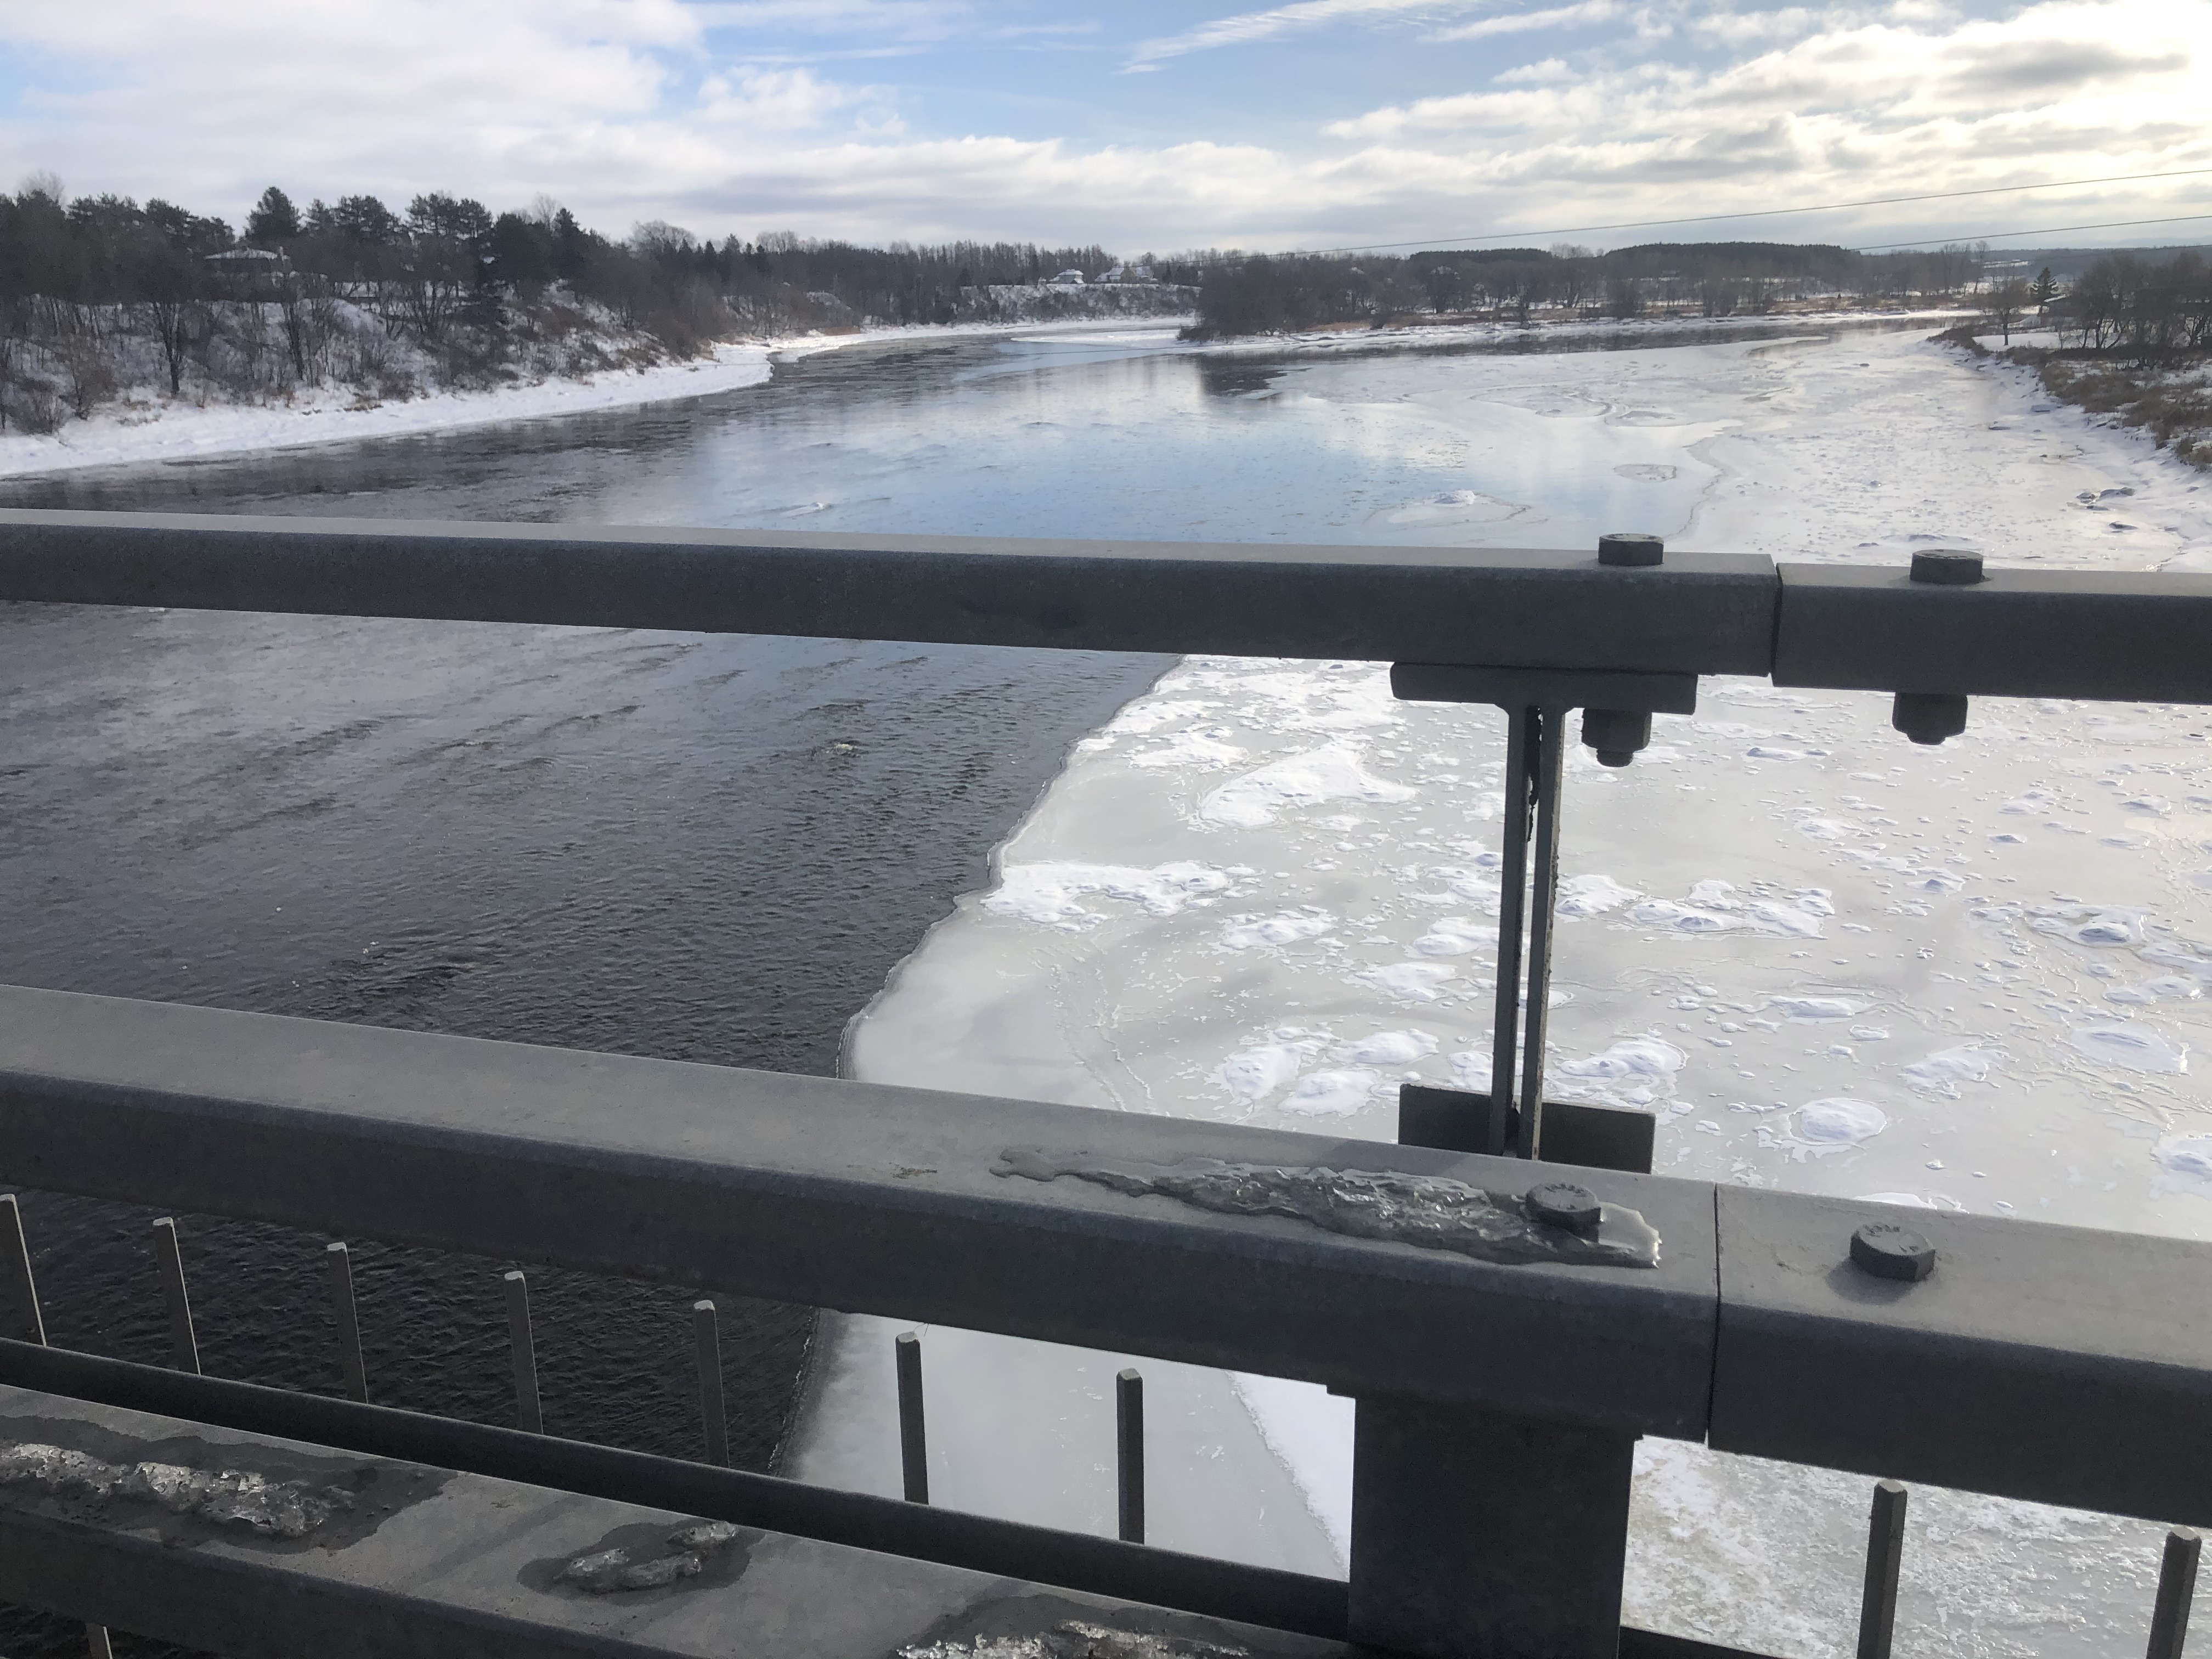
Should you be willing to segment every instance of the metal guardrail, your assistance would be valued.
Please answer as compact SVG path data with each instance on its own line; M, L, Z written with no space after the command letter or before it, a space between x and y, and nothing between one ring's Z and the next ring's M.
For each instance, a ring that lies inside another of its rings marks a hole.
M0 512L0 599L857 636L1027 647L1386 659L1401 696L1498 703L1510 714L1507 855L1492 1092L1407 1091L1401 1146L0 987L0 1136L9 1178L51 1188L1314 1380L1358 1398L1352 1575L1338 1606L1300 1583L1102 1539L1054 1544L969 1516L887 1526L877 1500L821 1499L894 1553L1425 1656L1589 1659L1695 1649L1619 1626L1630 1458L1638 1435L2170 1522L2212 1522L2212 1247L1981 1217L1912 1214L1861 1204L1652 1177L1648 1123L1543 1101L1541 1033L1568 712L1608 764L1632 760L1656 711L1688 711L1705 672L1897 692L1897 726L1918 742L1957 732L1969 694L2212 702L2212 578L1984 570L1965 555L1923 556L1910 572L1782 565L1748 556L1666 555L1650 538L1610 538L1596 559L1571 553L1049 543ZM260 1391L4 1345L0 1379L54 1395L382 1455L400 1414ZM6 1478L0 1449L0 1533L47 1565L0 1587L89 1617L154 1618L88 1598L91 1564L135 1556L131 1525L64 1534L56 1494ZM442 1425L444 1468L520 1457L554 1485L633 1502L628 1455ZM1902 1496L1875 1505L1862 1654L1887 1652ZM2153 1653L2178 1653L2196 1558L2185 1540L2168 1553ZM683 1465L706 1516L784 1484ZM329 1601L337 1581L263 1563L284 1596ZM592 1651L640 1651L629 1626L544 1638ZM528 1420L526 1288L513 1285L519 1400ZM191 1330L180 1255L168 1276L180 1374ZM1273 1652L1279 1638L1215 1632L1202 1642ZM465 1596L416 1621L481 1622ZM1656 1267L1635 1265L1646 1225L1665 1242ZM0 1401L0 1426L47 1406ZM807 1595L872 1595L821 1577ZM722 1617L769 1616L739 1597Z

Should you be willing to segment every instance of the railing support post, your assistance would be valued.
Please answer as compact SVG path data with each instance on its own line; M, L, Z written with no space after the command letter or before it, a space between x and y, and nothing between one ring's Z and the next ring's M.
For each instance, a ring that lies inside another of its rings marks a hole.
M1615 1659L1618 1644L1635 1436L1400 1400L1363 1398L1357 1402L1349 1601L1350 1639L1430 1659Z

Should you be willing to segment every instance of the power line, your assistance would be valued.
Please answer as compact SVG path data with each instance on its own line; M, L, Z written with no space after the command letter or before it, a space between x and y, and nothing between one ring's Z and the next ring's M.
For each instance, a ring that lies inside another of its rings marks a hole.
M2190 222L2212 218L2212 212L2167 217L1994 233L1980 233L1970 237L1954 237L1862 246L1850 251L1866 252L1935 246L1953 246L1968 242L1993 240L2024 236L2063 234L2073 232Z
M2008 186L1993 186L1807 206L1557 228L1480 234L1316 250L1322 255L1385 251L1404 247L1431 247L1455 242L1553 237L1614 230L1753 219L2029 191L2082 187L2096 185L2200 176L2212 173L2210 167Z

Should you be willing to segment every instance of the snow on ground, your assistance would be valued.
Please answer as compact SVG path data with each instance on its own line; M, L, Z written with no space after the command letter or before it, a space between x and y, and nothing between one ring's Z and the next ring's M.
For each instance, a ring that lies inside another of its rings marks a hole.
M635 370L614 370L580 379L553 379L485 392L441 391L400 401L378 402L348 386L305 390L289 402L243 404L198 404L142 393L104 406L88 420L67 422L52 434L0 434L0 477L116 465L181 460L445 430L509 421L538 419L708 395L757 386L770 379L775 362L902 338L1008 334L1017 325L981 324L921 328L877 328L848 334L716 344L706 358ZM1097 333L1097 319L1073 323L1019 325L1018 332L1044 335Z
M1649 1109L1660 1118L1658 1169L1684 1176L2212 1238L2212 717L2201 709L1977 700L1966 736L1929 750L1890 731L1886 698L1709 678L1695 717L1659 720L1656 744L1626 773L1570 763L1552 1058L1553 1095ZM1189 659L1088 740L997 858L997 883L934 930L851 1033L848 1069L864 1078L1390 1139L1398 1082L1483 1085L1496 912L1502 719L1492 711L1393 702L1379 665ZM1973 546L1996 564L2200 568L2212 554L2212 481L2035 392L1908 332L1576 355L1350 357L1295 366L1267 389L1315 447L1425 445L1466 457L1470 488L1386 507L1302 500L1294 485L1249 503L1255 538L1322 520L1325 539L1588 546L1600 529L1658 530L1680 546L1896 565L1916 546ZM1632 1621L1769 1652L1841 1654L1853 1630L1868 1482L1646 1440L1639 1455L1627 1613ZM1902 1621L1925 1654L2102 1654L2141 1642L2157 1559L2155 1528L1924 1490L1913 1505ZM1348 1525L1348 1406L1309 1387L1142 1364L1172 1392L1176 1420L1154 1443L1164 1540L1302 1566L1341 1556ZM1114 1358L931 1331L933 1477L952 1504L1107 1529ZM799 1462L806 1477L878 1487L892 1468L886 1323L850 1321L836 1343ZM1288 1515L1267 1463L1290 1469L1305 1516ZM1230 1419L1234 1398L1272 1455L1255 1460ZM1645 492L1641 515L1620 519L1622 479Z

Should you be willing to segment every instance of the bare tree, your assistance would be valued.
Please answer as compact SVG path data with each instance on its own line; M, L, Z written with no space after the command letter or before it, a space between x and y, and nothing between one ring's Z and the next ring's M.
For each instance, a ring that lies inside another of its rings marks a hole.
M2005 343L2008 346L2010 331L2021 322L2022 313L2032 301L2030 285L2023 279L2016 276L2003 280L1990 289L1985 299L1985 309L1990 324L2001 331Z

